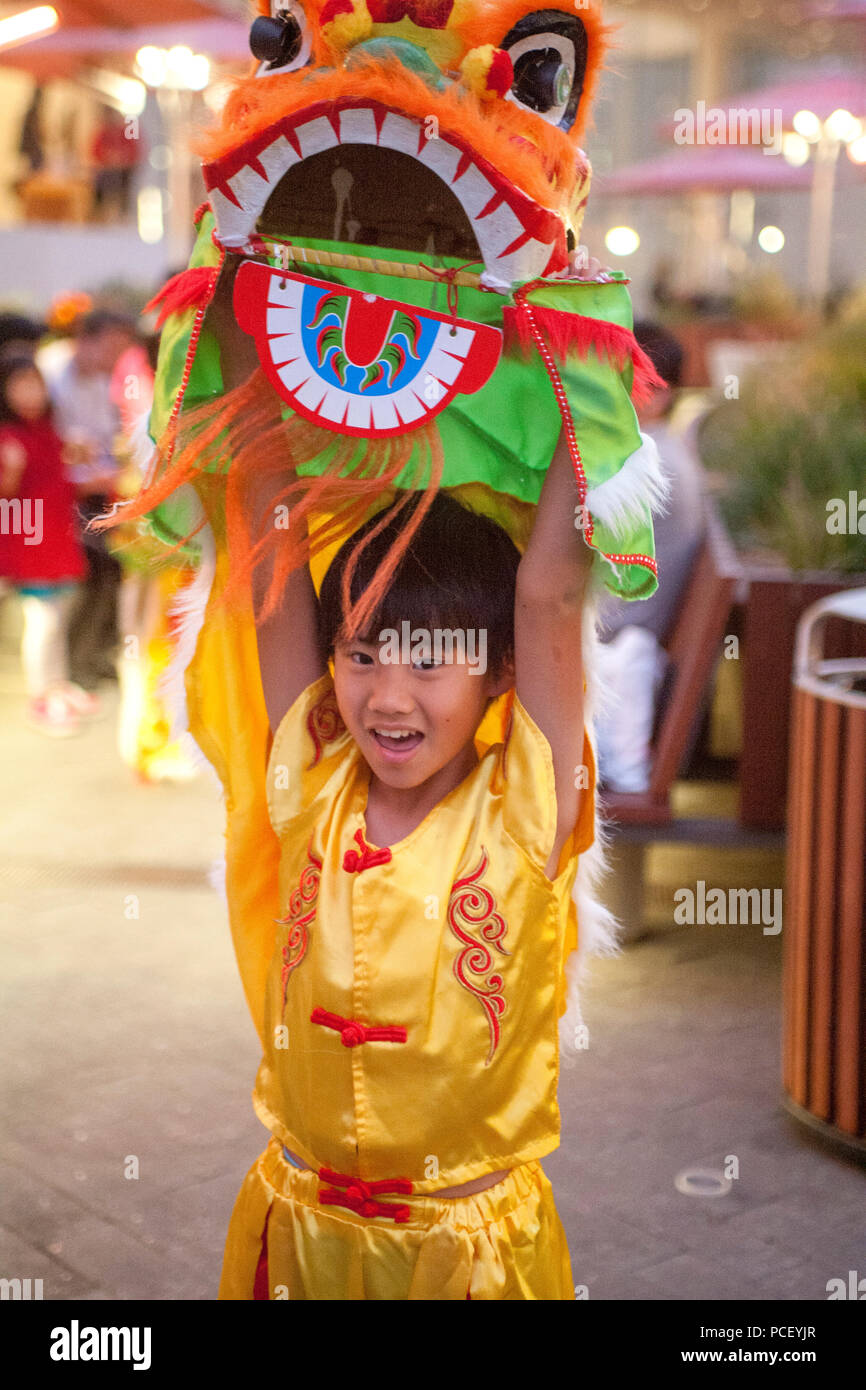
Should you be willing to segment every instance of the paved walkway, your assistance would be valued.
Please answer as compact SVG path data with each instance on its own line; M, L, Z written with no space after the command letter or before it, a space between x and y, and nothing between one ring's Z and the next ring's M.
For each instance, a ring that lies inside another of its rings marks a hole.
M4 1059L0 1107L0 1277L43 1278L45 1299L214 1298L226 1225L240 1181L267 1139L248 1101L259 1053L234 965L222 899L208 886L207 871L221 851L222 809L218 793L207 778L181 787L137 785L116 757L111 719L69 741L50 741L27 729L8 613L0 661L0 754L4 860L0 878ZM563 1143L546 1163L568 1234L576 1280L595 1299L823 1299L827 1281L854 1269L866 1276L866 1172L807 1140L778 1109L780 940L752 928L693 927L668 930L597 966L585 1006L591 1046L562 1078ZM727 1197L685 1196L674 1187L677 1174L692 1166L721 1170L730 1155L740 1170ZM695 883L694 866L673 868L667 856L668 885ZM657 884L652 901L663 904L665 890Z

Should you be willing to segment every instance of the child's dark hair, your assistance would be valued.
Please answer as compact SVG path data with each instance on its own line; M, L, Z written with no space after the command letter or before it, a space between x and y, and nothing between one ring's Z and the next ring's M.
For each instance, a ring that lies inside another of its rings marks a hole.
M515 589L520 553L508 534L496 522L467 508L447 493L438 493L396 571L391 584L367 626L365 639L376 642L379 632L390 628L400 633L403 620L426 630L485 630L490 671L496 676L513 653ZM330 659L343 630L342 577L351 556L382 518L378 513L343 544L326 573L319 597L318 616L320 641L325 655ZM351 600L354 605L371 581L405 521L402 517L398 524L390 524L361 551L351 586Z
M136 325L134 320L131 316L115 310L107 309L94 309L81 319L76 330L76 336L85 339L97 337L108 331L121 331L134 337L136 333Z
M648 320L642 320L635 323L634 335L639 345L648 355L656 369L669 387L674 390L680 387L683 373L684 357L684 349L676 337L661 324Z
M23 354L4 358L0 357L0 424L12 424L20 422L20 417L12 408L7 398L7 386L12 377L23 371L35 372L40 378L42 374L32 358ZM46 415L50 416L50 403L46 408Z

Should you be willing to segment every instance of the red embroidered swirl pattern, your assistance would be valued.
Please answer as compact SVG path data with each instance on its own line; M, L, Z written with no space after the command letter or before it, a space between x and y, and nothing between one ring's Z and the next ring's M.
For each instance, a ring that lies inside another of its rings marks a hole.
M324 744L334 741L344 733L346 727L338 709L335 694L331 689L313 708L308 715L307 725L315 750L311 766L315 766L321 758Z
M478 998L487 1015L490 1032L490 1048L485 1065L491 1062L500 1041L500 1018L506 1008L502 975L491 972L494 962L491 947L506 956L511 955L501 943L507 931L507 924L501 915L495 911L496 898L480 881L490 863L487 851L482 847L480 864L469 874L453 884L449 900L448 920L451 931L465 946L453 963L454 974L463 987Z
M283 963L281 973L283 1010L285 1006L289 978L306 954L309 942L308 927L315 918L322 863L308 846L307 852L308 862L301 873L298 887L292 892L287 917L278 920L280 925L289 925L288 940L281 950Z

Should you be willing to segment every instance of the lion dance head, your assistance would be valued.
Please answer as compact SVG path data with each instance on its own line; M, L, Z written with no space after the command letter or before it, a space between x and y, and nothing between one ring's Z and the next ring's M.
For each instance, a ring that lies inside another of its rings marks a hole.
M249 36L256 70L235 86L217 127L202 143L204 176L222 245L243 255L255 252L262 234L306 237L445 256L483 266L482 283L499 290L565 270L578 243L589 186L590 166L578 143L586 123L605 48L605 33L597 6L588 0L537 7L518 0L272 0L269 7L261 2Z
M630 397L658 380L633 338L625 276L615 272L582 275L577 258L591 175L581 145L608 38L595 0L570 0L536 9L525 0L268 0L261 0L250 30L251 71L234 81L218 119L197 143L208 197L196 216L198 238L190 267L158 295L166 323L152 430L158 458L136 507L143 515L193 481L212 528L225 539L233 575L249 578L252 556L241 524L245 480L294 465L293 525L268 543L277 554L269 606L292 569L321 552L389 500L395 509L418 497L399 541L368 594L352 609L350 628L371 611L438 489L466 489L521 542L562 429L572 451L585 539L607 559L607 586L628 597L645 596L656 584L649 511L653 464L642 443Z

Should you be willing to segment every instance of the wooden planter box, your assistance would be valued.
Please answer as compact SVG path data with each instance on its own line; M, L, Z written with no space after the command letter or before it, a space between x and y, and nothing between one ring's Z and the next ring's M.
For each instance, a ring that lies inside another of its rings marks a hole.
M743 744L740 765L740 823L753 829L782 830L786 823L792 693L792 675L796 630L800 616L812 603L844 589L866 585L866 575L842 575L820 572L767 571L751 571L745 610L743 644ZM855 640L864 649L851 651L851 628L831 621L827 635L827 658L866 656L866 641L861 635Z

